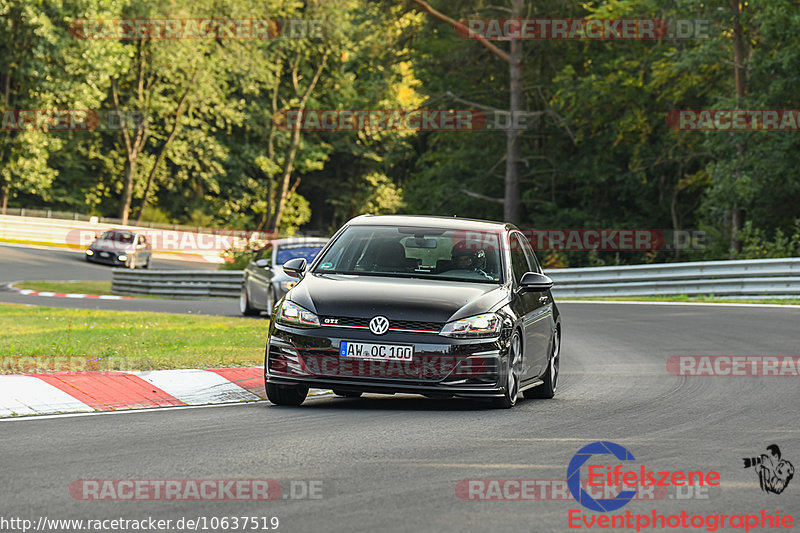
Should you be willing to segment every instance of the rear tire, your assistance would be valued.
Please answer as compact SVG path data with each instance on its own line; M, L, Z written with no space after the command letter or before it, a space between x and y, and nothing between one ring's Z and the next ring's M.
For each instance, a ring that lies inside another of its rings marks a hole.
M248 281L244 280L241 291L240 295L240 299L239 303L240 311L244 316L255 316L261 313L255 308L251 306L247 286L247 282Z
M266 382L266 391L268 400L275 405L290 406L300 406L306 399L308 392L308 387L301 385L287 386L274 384Z
M551 356L543 380L544 383L536 387L523 392L524 397L530 399L552 399L556 391L558 379L560 363L560 352L561 338L560 329L557 329L553 339L553 344Z
M358 398L362 396L362 392L346 391L337 389L333 389L333 393L338 396L348 398Z

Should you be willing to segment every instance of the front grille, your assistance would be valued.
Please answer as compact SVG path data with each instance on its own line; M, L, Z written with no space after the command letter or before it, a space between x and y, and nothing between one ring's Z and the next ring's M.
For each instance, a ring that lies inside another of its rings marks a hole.
M390 320L390 330L412 330L439 333L444 324L436 322L401 320ZM342 327L353 327L368 328L371 318L349 317L338 317L326 316L321 318L321 323L326 326L333 327L341 326Z
M331 350L300 350L299 354L303 364L303 371L312 376L342 378L371 378L385 380L405 381L409 380L429 382L441 380L449 376L463 380L484 378L487 374L487 370L491 370L484 359L465 356L415 355L412 360L404 361L341 357L338 353Z

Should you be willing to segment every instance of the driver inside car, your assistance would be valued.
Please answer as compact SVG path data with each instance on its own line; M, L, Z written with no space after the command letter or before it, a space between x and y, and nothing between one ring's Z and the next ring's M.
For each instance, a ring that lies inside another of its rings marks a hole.
M466 270L480 273L488 278L492 277L483 270L486 266L486 254L484 250L473 250L467 249L466 243L462 241L455 245L451 253L451 269L460 270Z

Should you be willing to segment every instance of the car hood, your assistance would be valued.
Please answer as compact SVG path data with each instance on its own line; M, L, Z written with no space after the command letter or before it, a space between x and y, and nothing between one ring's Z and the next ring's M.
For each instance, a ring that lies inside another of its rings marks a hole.
M121 252L126 251L132 251L134 248L132 244L121 243L111 240L101 239L103 240L97 240L92 243L89 248L93 250L106 251L117 251Z
M444 322L491 311L508 299L509 293L507 287L493 284L365 276L321 274L308 274L290 293L291 300L321 316L338 316L370 318L376 315L383 315L390 319L438 322Z

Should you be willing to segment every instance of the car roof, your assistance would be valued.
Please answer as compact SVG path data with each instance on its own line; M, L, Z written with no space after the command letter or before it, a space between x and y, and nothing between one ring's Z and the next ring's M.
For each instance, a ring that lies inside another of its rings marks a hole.
M471 231L500 231L516 229L512 224L494 221L454 217L427 216L417 215L380 215L376 216L370 215L362 215L349 221L348 225L362 226L369 225L394 226L429 227Z

